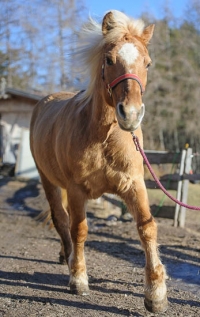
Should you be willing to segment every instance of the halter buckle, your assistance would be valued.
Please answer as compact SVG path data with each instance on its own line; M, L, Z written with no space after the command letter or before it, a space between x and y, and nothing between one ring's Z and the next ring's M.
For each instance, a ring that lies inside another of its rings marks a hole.
M111 98L112 94L112 89L108 83L107 86L107 90Z

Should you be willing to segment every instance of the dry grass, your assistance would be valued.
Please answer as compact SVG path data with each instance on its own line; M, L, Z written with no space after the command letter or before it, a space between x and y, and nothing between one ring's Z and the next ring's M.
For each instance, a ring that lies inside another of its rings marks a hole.
M159 204L163 198L164 196L164 205L174 206L173 205L175 204L159 189L148 189L150 204ZM189 205L198 206L200 207L200 184L193 184L189 183L188 200L187 202ZM170 190L169 189L169 193L171 193L175 198L176 196L176 191Z
M149 198L150 204L151 205L155 204L158 205L163 201L163 205L168 206L175 206L175 203L170 200L160 189L148 189ZM187 204L200 207L200 184L193 184L189 183L188 197ZM200 211L192 210L187 209L186 212L186 227L188 223L196 223L200 228ZM169 192L175 197L176 197L176 191L174 191L170 190Z

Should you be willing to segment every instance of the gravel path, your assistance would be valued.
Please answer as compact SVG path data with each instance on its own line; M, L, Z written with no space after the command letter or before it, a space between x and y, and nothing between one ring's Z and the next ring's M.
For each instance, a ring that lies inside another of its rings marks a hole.
M115 216L113 217L90 204L88 208L88 215L89 233L86 245L86 258L91 291L89 296L82 297L70 294L68 286L68 271L67 266L58 264L58 254L60 246L58 237L54 229L50 230L36 221L35 217L45 205L44 195L40 185L33 182L21 182L10 179L3 179L0 183L0 198L1 202L0 215L0 317L43 316L41 317L78 316L92 317L99 316L155 316L145 311L143 304L144 254L139 242L134 222L121 220ZM166 265L169 278L167 282L168 287L169 309L163 316L200 316L200 215L191 218L187 225L187 229L173 228L171 220L157 218L159 233L160 250L162 261Z

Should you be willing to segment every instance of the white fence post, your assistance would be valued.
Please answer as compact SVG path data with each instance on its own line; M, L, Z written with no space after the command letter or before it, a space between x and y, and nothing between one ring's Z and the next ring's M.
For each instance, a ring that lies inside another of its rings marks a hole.
M186 153L185 164L184 173L188 175L191 169L192 157L192 148L188 148ZM185 179L186 180L183 180L182 190L182 194L181 201L186 204L187 204L188 190L189 180ZM178 219L178 223L180 227L184 227L185 225L186 208L181 206Z
M180 176L182 176L184 172L185 163L186 151L187 150L182 150L180 166L179 173ZM183 181L181 178L178 182L177 191L176 199L180 201L181 199ZM174 222L174 226L177 227L178 225L178 221L180 210L180 205L178 204L177 203L175 207Z

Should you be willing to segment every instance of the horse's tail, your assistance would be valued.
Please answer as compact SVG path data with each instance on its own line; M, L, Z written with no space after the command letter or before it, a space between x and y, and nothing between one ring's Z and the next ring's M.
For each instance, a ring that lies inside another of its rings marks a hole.
M50 228L48 229L52 229L54 227L53 222L51 217L51 213L50 209L46 209L48 210L44 210L38 214L35 218L36 221L38 222L42 222L43 227L47 226L46 225Z
M42 222L43 226L43 227L48 226L51 230L54 226L51 215L51 211L50 208L46 210L44 210L38 214L35 218L36 221L41 222ZM62 204L64 208L67 208L68 201L67 198L67 191L65 189L61 188L61 194Z

